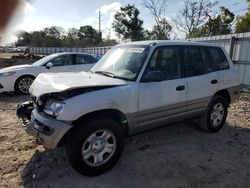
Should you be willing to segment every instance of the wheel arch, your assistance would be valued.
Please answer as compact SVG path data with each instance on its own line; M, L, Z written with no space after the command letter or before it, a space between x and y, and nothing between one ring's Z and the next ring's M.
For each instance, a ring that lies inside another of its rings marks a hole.
M101 118L110 118L114 120L120 125L121 125L125 137L129 135L129 127L126 115L120 111L116 109L101 109L103 110L99 110L95 111L85 114L76 120L72 122L73 126L63 137L59 143L58 145L63 145L67 140L71 133L73 133L79 129L79 127L84 126L84 122L85 123L94 119Z
M232 103L231 102L231 97L227 89L223 89L218 91L214 94L220 96L221 96L227 100L228 104Z

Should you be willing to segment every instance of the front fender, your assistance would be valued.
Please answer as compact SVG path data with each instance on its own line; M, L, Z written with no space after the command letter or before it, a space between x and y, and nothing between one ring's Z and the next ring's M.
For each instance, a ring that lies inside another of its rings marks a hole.
M135 86L130 86L128 85L115 87L86 93L69 98L65 100L65 106L64 110L57 118L58 120L69 121L75 121L80 117L91 112L100 110L111 109L117 110L125 114L136 114L138 105L138 91L136 83Z

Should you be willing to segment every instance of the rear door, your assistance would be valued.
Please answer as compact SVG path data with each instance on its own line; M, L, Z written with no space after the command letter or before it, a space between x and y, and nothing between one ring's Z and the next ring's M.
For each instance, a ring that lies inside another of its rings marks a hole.
M210 55L211 59L207 65L207 69L208 73L215 72L218 74L219 78L219 82L218 89L222 89L232 86L230 87L237 85L237 81L236 83L234 82L238 80L237 79L237 74L235 74L235 69L231 69L230 71L230 67L227 59L222 49L218 47L209 47L208 50L208 54Z
M147 82L142 81L139 85L139 96L138 123L138 127L140 131L160 125L167 121L168 122L179 120L185 117L186 110L187 104L187 88L186 79L181 77L181 61L182 61L179 48L178 46L163 46L155 49L155 50L150 60L144 73L144 77L151 71L157 71L162 75L162 79L158 81L153 81L147 80Z
M197 46L185 46L182 50L185 57L184 72L184 77L186 77L187 83L187 95L188 105L187 114L190 116L196 116L201 114L205 109L209 101L214 94L217 90L219 82L218 76L216 72L207 72L207 66L211 60L211 56L208 54L207 47Z
M90 55L84 54L77 54L73 56L74 60L74 65L75 63L74 67L75 71L88 71L94 66L97 61L97 59L96 59Z

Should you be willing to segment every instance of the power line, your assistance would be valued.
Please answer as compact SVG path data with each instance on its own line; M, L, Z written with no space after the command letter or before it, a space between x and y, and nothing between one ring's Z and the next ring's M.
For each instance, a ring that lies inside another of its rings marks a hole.
M243 2L238 2L231 5L234 6L239 4Z
M244 8L246 9L242 9L233 11L231 12L238 12L248 10L248 8Z

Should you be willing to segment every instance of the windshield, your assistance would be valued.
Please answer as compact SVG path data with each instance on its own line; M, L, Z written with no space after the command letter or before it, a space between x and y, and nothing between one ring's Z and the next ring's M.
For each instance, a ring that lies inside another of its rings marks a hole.
M147 56L148 49L149 47L145 45L126 45L122 46L118 46L113 48L102 58L99 61L91 70L93 72L98 73L96 74L101 74L112 77L115 77L128 80L135 80L140 71L141 68Z
M32 64L32 66L40 66L45 65L43 64L49 61L55 57L59 55L55 54L52 54L47 56L46 56L43 58L39 60Z

